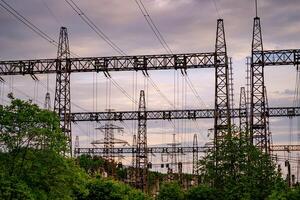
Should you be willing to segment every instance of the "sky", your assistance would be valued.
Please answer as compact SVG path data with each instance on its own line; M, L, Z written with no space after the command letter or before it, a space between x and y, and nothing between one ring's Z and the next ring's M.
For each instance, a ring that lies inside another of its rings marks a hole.
M238 104L240 87L245 86L246 82L246 57L250 55L253 19L255 15L254 0L143 0L145 7L170 48L174 53L207 52L213 52L214 48L217 18L224 18L228 54L233 60L233 69L235 108ZM134 0L73 0L92 21L116 44L128 55L153 54L162 54L167 53L149 27ZM57 41L60 26L68 27L70 46L71 51L82 57L119 55L81 20L66 2L62 0L11 0L6 2L31 22ZM258 14L261 19L264 49L291 49L300 47L299 33L300 21L300 0L258 0ZM188 76L200 97L200 101L194 95L179 71L170 70L149 72L150 76L153 81L172 103L177 109L184 108L213 108L214 98L214 69L192 69L188 71ZM72 107L73 112L92 111L103 111L108 108L119 110L136 110L137 106L117 89L103 74L88 73L72 74L71 85ZM9 60L44 58L55 58L57 49L21 23L0 6L0 60ZM213 127L213 120L199 120L195 121L181 120L175 120L173 124L169 122L153 121L148 121L148 145L155 145L164 144L172 142L172 134L176 133L176 140L184 145L190 145L194 134L198 134L198 142L202 145L210 141L211 137L207 130ZM277 66L265 68L265 77L268 94L269 106L292 106L293 102L296 79L296 68L292 66ZM111 76L134 100L138 100L139 89L146 89L147 110L174 108L160 95L140 72L112 72ZM28 76L2 77L7 81L1 88L1 100L4 105L7 101L6 94L12 90L17 98L30 99L43 107L47 85L47 75L37 75L40 81L35 82ZM292 133L291 143L297 143L296 134L300 132L299 127L299 119L276 118L271 120L271 128L274 144L288 144ZM102 134L94 129L104 124L86 123L73 124L73 137L79 135L81 146L87 147L92 140L104 138ZM136 130L136 122L116 123L116 124L125 127L124 133L115 136L132 143L132 135ZM55 75L48 75L52 104L53 104L55 85Z

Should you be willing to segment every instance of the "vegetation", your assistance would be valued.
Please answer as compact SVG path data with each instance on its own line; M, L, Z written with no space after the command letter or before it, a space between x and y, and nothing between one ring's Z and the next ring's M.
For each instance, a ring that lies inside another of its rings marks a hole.
M41 109L31 103L16 99L12 99L11 104L0 108L0 199L70 199L87 200L91 199L116 200L137 200L150 199L150 197L117 180L125 180L131 169L125 168L114 163L110 163L100 157L82 156L75 159L64 156L67 146L67 140L60 130L58 116L53 112ZM154 186L157 179L162 183L156 200L177 200L226 199L230 200L241 199L292 200L300 199L300 188L296 187L291 190L276 171L274 163L268 155L262 153L247 141L233 136L225 138L217 152L212 148L203 159L199 161L200 184L184 191L179 183L175 182L163 183L164 175L154 172L149 174L149 182ZM103 172L108 173L112 178L100 177ZM217 160L219 168L214 167Z
M158 195L157 200L175 200L173 199L180 200L184 200L184 192L182 190L180 186L177 182L171 182L169 183L164 183L161 187Z
M226 136L219 148L218 153L214 148L209 152L204 159L199 162L200 166L200 171L203 183L214 187L227 199L265 199L275 188L284 188L285 184L281 178L279 173L277 173L275 165L268 154L263 153L249 142L245 139L234 136L230 137ZM218 168L215 167L216 160L218 163Z
M31 103L20 100L12 100L11 105L0 108L0 129L1 127L0 142L1 146L0 153L0 199L79 199L83 200L88 199L148 199L143 193L117 181L103 179L97 176L97 172L98 166L104 161L100 159L93 160L82 157L79 161L81 168L73 159L62 156L67 147L67 140L60 130L58 116L53 112L41 109Z

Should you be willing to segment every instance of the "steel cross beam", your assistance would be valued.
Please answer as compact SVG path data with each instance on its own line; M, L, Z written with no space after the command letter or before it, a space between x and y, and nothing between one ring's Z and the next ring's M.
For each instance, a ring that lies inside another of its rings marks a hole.
M283 50L264 50L263 52L264 62L264 66L268 66L285 65L295 65L300 64L300 49L287 49ZM255 58L259 58L261 56L261 52L259 51L255 51L254 50L253 55ZM254 59L253 65L260 65L261 60L260 59L256 59L255 61Z
M166 110L146 111L146 120L163 120L184 119L205 119L214 118L214 113L215 113L214 109L195 109L191 110ZM117 121L134 120L138 120L139 112L137 111L122 111L118 112L114 111L115 112L85 112L71 113L71 121L75 122L82 121ZM267 114L268 112L269 117L287 117L300 116L300 107L272 107L267 109ZM231 117L236 118L240 117L241 113L239 108L236 108L230 111Z
M70 64L70 72L98 72L119 71L158 70L180 69L195 68L214 68L214 52L210 52L206 53L198 53L176 54L145 55L127 56L96 57L88 57L70 58L63 62ZM34 60L22 60L0 61L0 75L14 75L37 74L55 73L58 71L58 67L61 61L57 59L36 59Z
M189 146L181 147L172 147L168 146L170 147L148 147L148 148L147 152L151 154L163 154L182 153L180 154L192 153L199 152L197 153L204 152L205 152L210 148L206 146L198 146L193 147ZM75 148L74 151L74 155L80 155L84 154L95 155L104 155L105 153L105 148ZM271 151L300 151L300 145L272 145L271 147ZM113 148L112 151L113 154L129 154L136 153L136 148L130 147L122 147L118 148Z
M0 76L7 75L25 75L54 73L58 73L58 66L63 62L68 62L70 65L70 72L95 72L118 71L157 70L177 69L198 68L214 68L215 64L214 59L215 52L209 52L207 53L198 53L176 54L147 55L127 56L96 57L88 57L70 58L65 61L61 61L57 59L42 59L20 60L0 61ZM298 58L300 54L300 49L289 49L285 50L265 50L264 52L265 66L280 65L295 65L300 62ZM260 53L262 52L254 52L254 55ZM252 64L256 65L259 64L255 62Z

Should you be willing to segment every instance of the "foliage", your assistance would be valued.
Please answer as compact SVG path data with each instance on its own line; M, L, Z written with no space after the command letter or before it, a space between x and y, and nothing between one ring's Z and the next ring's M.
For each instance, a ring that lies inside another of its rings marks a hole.
M88 200L90 199L97 200L145 200L149 199L147 196L140 191L133 189L129 186L123 183L118 182L113 180L95 179L90 179L92 180L88 183L87 188L89 192L87 196L86 196L80 199L84 200Z
M184 198L184 194L183 190L182 190L177 182L171 182L169 183L164 183L161 187L159 193L157 197L157 200L175 200L173 199L179 200L183 200Z
M41 109L31 103L16 99L12 101L10 105L0 108L0 142L2 146L2 152L0 152L0 167L1 171L0 182L0 198L5 199L52 199L56 198L63 199L72 199L73 191L80 190L84 191L84 183L86 176L74 163L72 160L63 157L60 153L66 150L67 144L66 138L62 133L59 127L59 117L53 112Z
M298 186L296 187L291 189L287 189L287 188L283 190L281 189L273 190L271 194L268 196L267 200L299 200L300 198L300 187Z
M283 181L275 170L275 166L269 155L262 152L251 144L245 139L232 136L233 137L226 136L217 151L214 149L210 150L204 159L200 161L200 170L203 182L216 188L219 192L223 194L223 198L228 199L264 199L275 189L277 185L284 185ZM215 167L215 162L218 162L218 168Z
M36 105L32 104L28 102L17 99L13 99L10 105L6 106L0 108L0 142L5 151L10 152L14 154L18 154L21 148L27 148L31 147L43 149L50 149L56 152L61 152L66 150L66 146L67 142L66 137L62 133L59 124L59 119L56 113L41 109Z
M187 193L186 198L186 199L191 200L215 200L222 199L220 195L219 194L216 189L210 187L205 185L199 185L201 186L191 188Z
M103 158L97 156L93 156L93 157L89 155L81 155L77 157L76 160L80 167L84 169L86 173L90 174L91 175L96 175L96 174L100 169L104 167L104 164L105 162Z

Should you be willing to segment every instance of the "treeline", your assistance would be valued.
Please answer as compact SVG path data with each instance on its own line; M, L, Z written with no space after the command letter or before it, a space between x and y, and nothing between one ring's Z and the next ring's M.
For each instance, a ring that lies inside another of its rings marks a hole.
M16 200L29 199L39 200L48 199L76 199L81 200L96 199L107 200L114 199L119 200L123 199L134 200L139 200L148 199L148 197L140 191L133 188L123 183L108 179L102 178L95 173L92 175L86 172L87 166L83 166L89 162L82 162L82 169L77 161L64 155L67 148L67 139L62 133L59 124L59 117L53 112L41 109L29 102L18 100L12 100L11 105L0 108L0 125L1 129L0 140L1 147L0 154L0 199L18 199Z
M275 165L270 156L262 153L244 139L227 136L217 152L212 149L205 157L199 161L199 168L198 185L184 191L178 182L163 182L164 175L157 173L150 173L149 183L154 184L154 179L159 179L161 183L160 189L156 197L151 197L118 180L125 180L128 176L128 169L122 167L115 163L110 163L98 157L82 156L75 159L64 155L68 147L66 138L60 128L58 116L53 112L41 109L37 106L23 100L13 99L10 105L0 107L0 199L36 199L41 200L45 199L112 200L139 200L156 199L160 200L211 199L226 199L230 200L241 199L293 200L300 199L300 189L296 187L290 189L277 171ZM103 172L107 173L110 178L102 176ZM218 162L218 168L215 167L215 162Z

